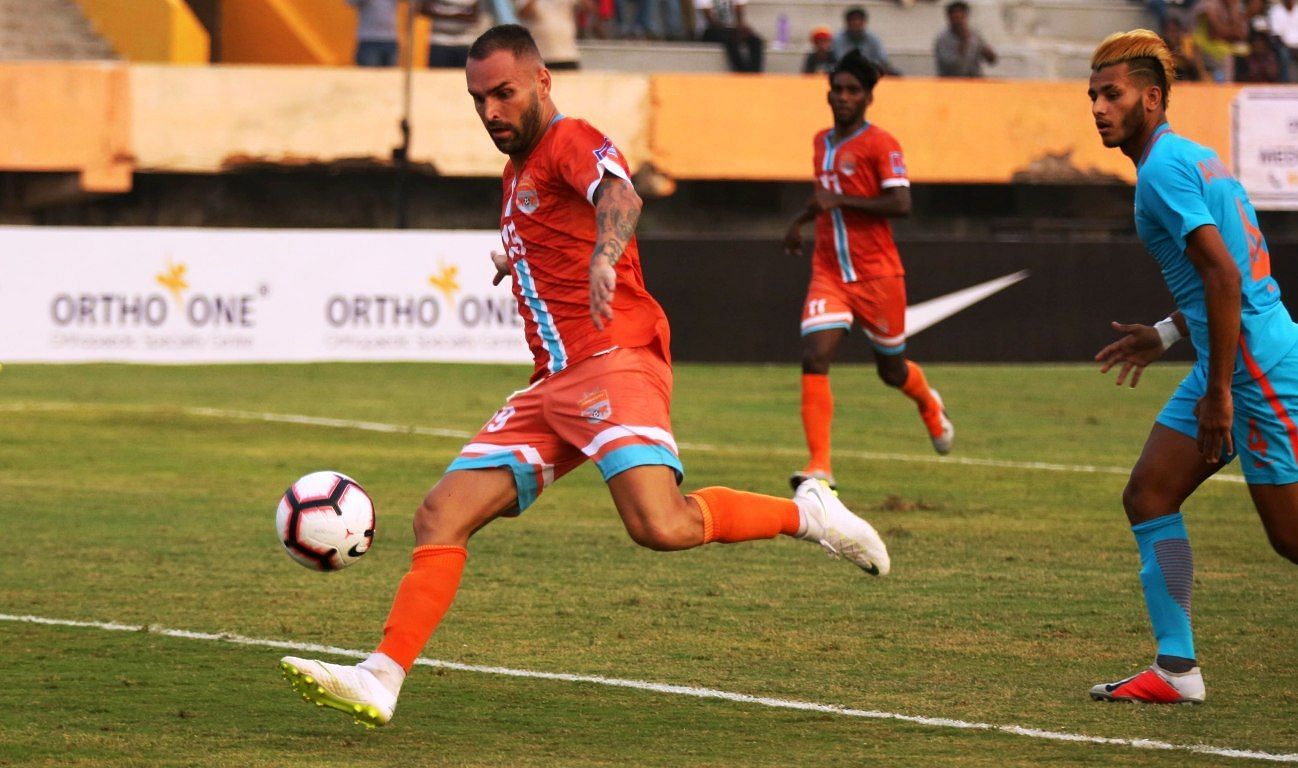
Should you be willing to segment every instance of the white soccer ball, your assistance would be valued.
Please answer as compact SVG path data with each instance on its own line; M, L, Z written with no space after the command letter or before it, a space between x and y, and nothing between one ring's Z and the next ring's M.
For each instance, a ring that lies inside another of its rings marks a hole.
M303 476L290 486L280 501L276 512L276 527L279 538L289 556L301 565L315 570L332 571L347 567L358 560L371 546L375 530L375 512L373 502L361 486L348 476L332 471L320 471Z

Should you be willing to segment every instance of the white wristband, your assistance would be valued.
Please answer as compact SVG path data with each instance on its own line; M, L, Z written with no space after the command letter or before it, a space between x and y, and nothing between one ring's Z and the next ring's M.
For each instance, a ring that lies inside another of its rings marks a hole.
M1183 338L1183 336L1173 320L1170 316L1154 324L1153 328L1158 332L1163 350L1165 351L1175 343Z

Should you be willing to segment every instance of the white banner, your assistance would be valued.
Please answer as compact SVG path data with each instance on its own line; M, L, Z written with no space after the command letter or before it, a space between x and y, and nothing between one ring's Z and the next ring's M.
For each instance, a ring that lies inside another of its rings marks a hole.
M0 363L110 361L160 363L365 361L531 362L508 279L493 288L490 252L501 248L497 231L434 231L402 232L0 227Z
M1266 88L1246 87L1241 90L1232 103L1232 151L1235 171L1256 209L1298 210L1298 87Z

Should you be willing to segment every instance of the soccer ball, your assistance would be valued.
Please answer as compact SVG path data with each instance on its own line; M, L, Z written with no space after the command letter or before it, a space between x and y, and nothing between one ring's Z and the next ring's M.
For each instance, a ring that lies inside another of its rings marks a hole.
M279 503L276 515L276 527L279 538L289 556L301 565L315 570L334 571L351 565L370 548L375 530L375 512L373 502L359 484L345 475L331 471L320 471L303 476L287 489Z

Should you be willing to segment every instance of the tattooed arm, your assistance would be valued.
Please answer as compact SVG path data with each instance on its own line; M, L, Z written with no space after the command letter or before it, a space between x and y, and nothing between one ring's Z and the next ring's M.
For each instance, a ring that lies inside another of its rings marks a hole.
M622 257L628 244L634 236L642 205L640 198L630 183L609 173L600 182L594 194L596 225L596 241L590 264L590 307L592 320L597 328L602 330L613 317L612 302L616 285L615 266Z

